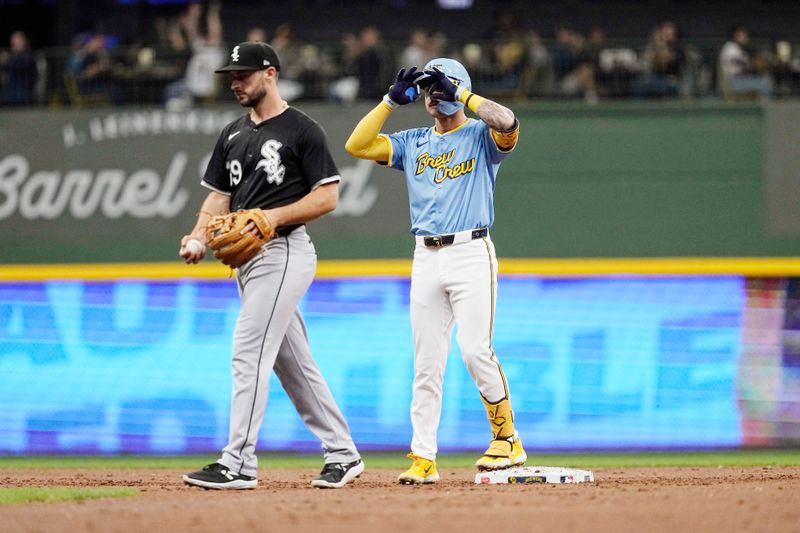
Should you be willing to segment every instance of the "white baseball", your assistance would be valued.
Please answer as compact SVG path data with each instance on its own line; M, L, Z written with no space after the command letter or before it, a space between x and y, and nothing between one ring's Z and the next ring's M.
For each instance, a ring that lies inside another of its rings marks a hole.
M195 255L202 253L205 249L205 245L196 239L191 239L186 242L185 246L188 251Z

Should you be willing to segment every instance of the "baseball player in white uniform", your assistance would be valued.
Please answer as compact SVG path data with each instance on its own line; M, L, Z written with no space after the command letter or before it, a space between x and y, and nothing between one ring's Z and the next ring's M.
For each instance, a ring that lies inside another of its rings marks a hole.
M411 413L413 432L410 457L413 465L397 479L404 484L431 483L440 479L436 469L437 431L441 413L444 372L454 323L464 363L479 390L492 430L491 444L475 465L482 470L493 470L523 464L527 458L515 426L507 381L492 345L497 279L497 256L488 231L494 220L493 193L499 165L515 147L520 126L512 111L471 91L471 80L464 66L450 58L432 59L420 73L415 67L401 70L384 100L359 122L345 145L349 154L402 170L406 175L410 204L411 230L416 240L411 279L411 319L414 347L414 377ZM394 110L417 99L422 89L425 93L425 108L435 121L434 127L418 128L382 135L380 129ZM467 118L463 107L468 106L481 120Z

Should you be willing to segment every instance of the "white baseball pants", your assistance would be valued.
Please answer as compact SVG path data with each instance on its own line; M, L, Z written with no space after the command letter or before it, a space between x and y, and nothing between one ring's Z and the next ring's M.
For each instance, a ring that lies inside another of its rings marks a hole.
M497 261L493 244L488 236L439 248L427 247L419 241L415 249L412 270L410 304L414 351L414 375L411 417L413 432L411 451L418 456L434 460L437 453L437 433L441 414L443 381L453 326L457 326L456 338L465 364L481 395L490 402L496 402L508 397L506 379L492 348L492 340L497 282Z

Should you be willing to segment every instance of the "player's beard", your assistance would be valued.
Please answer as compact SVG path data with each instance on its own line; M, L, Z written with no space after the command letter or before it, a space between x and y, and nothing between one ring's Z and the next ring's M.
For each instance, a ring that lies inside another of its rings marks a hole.
M248 107L252 108L257 106L263 101L266 96L267 92L266 88L263 84L251 94L243 93L243 98L238 98L239 102L242 107Z

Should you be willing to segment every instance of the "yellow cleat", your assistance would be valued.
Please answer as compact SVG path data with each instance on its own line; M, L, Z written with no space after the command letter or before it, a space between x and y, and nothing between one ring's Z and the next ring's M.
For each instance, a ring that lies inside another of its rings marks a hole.
M424 484L433 483L440 480L437 470L435 462L412 453L408 453L407 457L413 460L411 467L405 472L398 476L398 481L402 484Z
M515 432L514 439L512 447L512 454L511 458L512 462L512 466L520 466L524 464L527 460L527 456L522 444L521 440L517 432Z
M503 469L524 464L527 459L527 457L518 434L515 432L514 436L506 439L495 439L491 441L489 448L485 451L483 456L475 463L477 468L482 471Z
M509 440L503 439L495 439L491 441L489 446L480 459L475 464L479 470L495 470L511 467L511 461L513 444Z

